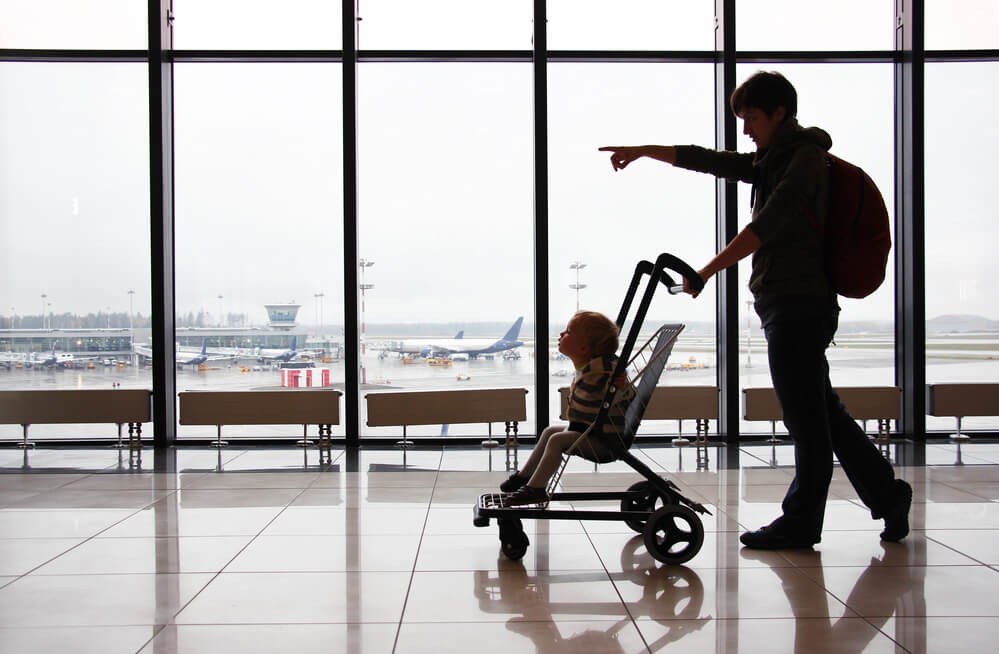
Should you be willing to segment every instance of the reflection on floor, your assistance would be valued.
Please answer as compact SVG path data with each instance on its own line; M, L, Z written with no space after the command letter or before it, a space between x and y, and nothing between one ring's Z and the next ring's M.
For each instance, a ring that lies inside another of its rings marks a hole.
M320 470L313 453L293 449L183 449L159 454L147 449L141 467L107 449L0 449L0 651L9 652L406 652L714 652L994 652L991 635L999 604L999 444L928 445L913 458L888 451L898 461L919 461L896 470L914 486L913 533L901 544L880 543L881 521L873 521L838 468L833 481L822 542L812 551L754 552L740 548L738 534L774 518L792 473L793 453L787 445L710 450L698 466L693 451L654 446L640 449L646 461L711 510L700 554L683 566L660 566L646 553L641 536L619 522L524 521L531 545L521 562L507 561L499 551L495 522L488 528L473 527L471 506L480 492L494 490L507 475L502 451L449 449L385 450L335 451L333 465ZM599 467L578 459L563 478L563 487L624 489L639 477L618 463Z

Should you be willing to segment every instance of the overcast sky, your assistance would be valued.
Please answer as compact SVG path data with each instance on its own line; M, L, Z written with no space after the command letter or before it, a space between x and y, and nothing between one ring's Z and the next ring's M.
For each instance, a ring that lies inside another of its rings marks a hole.
M512 321L518 314L533 320L533 157L531 65L524 63L364 64L358 73L359 252L376 264L365 271L367 322ZM303 305L300 322L313 322L320 292L326 324L342 322L342 167L339 66L335 64L183 64L175 66L177 311L244 312L257 324L266 320L263 303L295 301ZM136 312L149 313L148 138L145 65L129 63L0 63L0 229L4 242L0 313L38 314L44 292L53 312L126 311L131 288ZM713 179L644 160L616 174L598 146L649 143L713 143L713 72L708 64L551 64L549 76L551 320L561 323L575 308L573 261L583 261L581 305L614 314L636 261L669 250L699 268L714 254ZM986 147L999 136L991 114L999 96L997 64L928 64L926 125L927 315L975 313L999 319L992 240L994 212L987 202L996 167ZM889 64L764 66L784 72L800 91L799 120L831 132L834 152L866 168L893 205L893 72ZM362 48L530 48L530 2L415 2L362 0ZM712 1L587 2L563 0L549 3L549 41L552 48L711 49ZM339 3L175 0L177 48L338 48ZM809 2L739 2L740 49L812 48L892 49L892 0L849 0L813 13ZM125 0L85 3L0 0L0 47L143 47L144 4ZM927 48L994 47L999 20L994 2L927 0ZM708 321L714 314L713 290L696 300L686 297L657 300L655 316ZM893 286L888 284L866 301L845 301L843 320L891 319ZM806 30L777 30L768 19L775 11ZM743 223L749 218L748 190L739 196ZM760 68L740 65L739 80ZM741 151L753 144L740 136Z

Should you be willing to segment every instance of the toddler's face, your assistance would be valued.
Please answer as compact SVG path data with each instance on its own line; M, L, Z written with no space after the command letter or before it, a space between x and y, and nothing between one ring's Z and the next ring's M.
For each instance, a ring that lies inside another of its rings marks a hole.
M585 340L584 335L578 325L576 320L570 320L566 328L560 335L558 345L559 351L576 363L584 362L589 360L590 348L589 344Z

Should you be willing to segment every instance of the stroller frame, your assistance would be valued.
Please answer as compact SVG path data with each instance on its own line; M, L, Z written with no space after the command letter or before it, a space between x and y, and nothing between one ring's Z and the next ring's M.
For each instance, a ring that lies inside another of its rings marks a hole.
M504 504L505 493L481 494L473 510L473 525L487 527L491 518L497 519L502 550L510 560L519 560L526 552L529 540L523 529L522 519L623 521L633 530L643 534L646 548L655 559L665 564L681 564L695 557L703 543L704 529L698 514L711 514L701 504L684 496L672 481L664 479L631 453L622 441L633 439L678 335L685 327L681 324L664 324L635 352L635 345L655 292L661 282L671 295L683 292L683 285L674 282L667 269L680 274L694 290L701 290L704 282L690 266L675 256L663 252L654 263L642 260L637 265L615 324L622 330L643 277L649 277L611 379L619 379L640 359L641 368L634 376L635 395L626 408L622 440L614 441L603 440L602 427L608 420L618 389L613 382L609 384L597 418L580 436L564 455L561 466L548 485L549 501L537 505L509 507ZM614 461L621 460L645 478L623 491L554 492L573 451L587 437L597 438L612 451ZM548 509L550 501L574 502L620 500L621 511L602 510Z

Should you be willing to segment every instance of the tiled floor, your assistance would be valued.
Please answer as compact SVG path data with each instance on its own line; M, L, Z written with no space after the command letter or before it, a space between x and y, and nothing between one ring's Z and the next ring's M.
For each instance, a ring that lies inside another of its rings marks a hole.
M792 473L789 447L747 446L738 452L710 449L708 465L698 469L694 450L654 447L638 450L649 464L711 510L701 551L684 566L662 566L646 552L642 537L620 522L524 521L531 544L524 559L513 563L500 553L495 520L487 529L472 526L472 506L479 493L492 490L507 476L503 452L459 449L388 450L363 450L350 457L336 451L332 468L317 469L315 454L289 448L147 451L140 469L108 449L79 449L0 450L0 652L184 652L435 652L587 652L992 652L999 604L999 444L927 444L924 465L895 468L915 488L911 535L901 544L880 543L881 521L873 521L837 468L821 543L812 551L762 552L741 549L738 534L773 519ZM623 489L641 478L620 463L600 467L576 459L563 479L564 489Z

